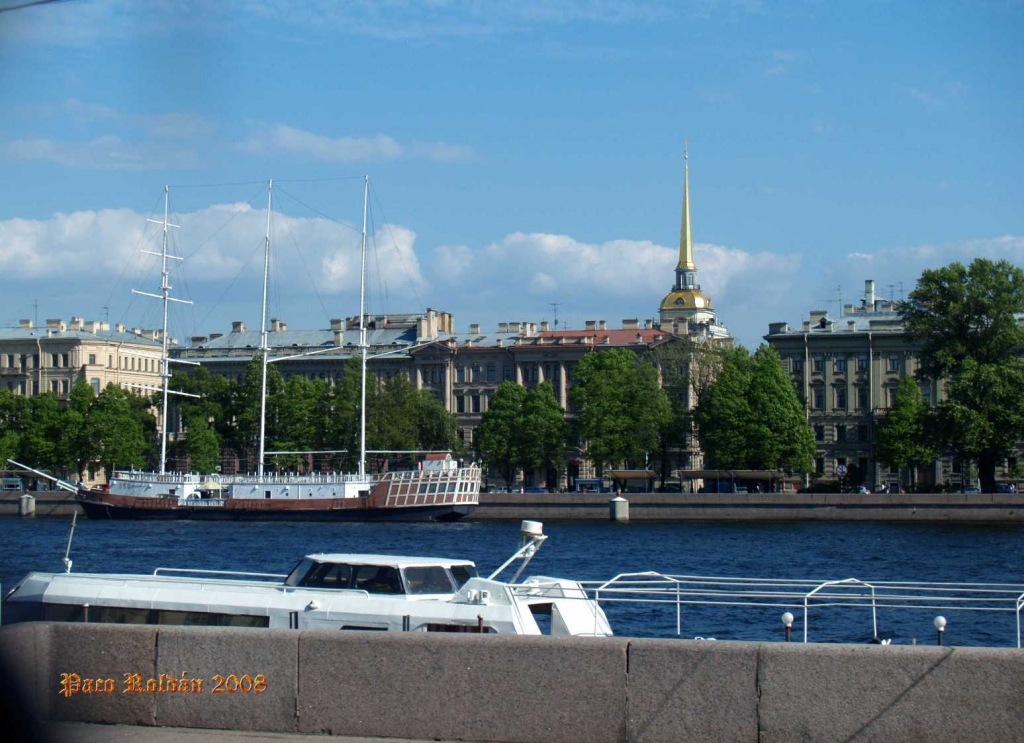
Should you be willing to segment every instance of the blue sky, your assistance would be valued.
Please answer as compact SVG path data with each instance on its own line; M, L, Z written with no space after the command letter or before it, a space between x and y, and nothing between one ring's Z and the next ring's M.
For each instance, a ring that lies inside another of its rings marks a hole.
M332 179L370 175L374 194L369 286L371 311L451 310L460 331L473 321L493 330L498 321L552 319L552 301L571 328L588 319L651 318L673 278L678 242L684 140L689 139L692 220L699 279L723 322L744 345L756 345L772 320L799 323L810 311L860 299L865 278L875 279L883 296L910 290L922 269L983 256L1024 263L1024 5L1018 2L790 2L705 0L625 3L588 0L325 2L109 2L57 3L0 15L0 325L28 317L103 318L137 327L158 325L157 308L128 292L157 286L157 262L137 252L158 245L158 233L144 220L162 215L162 186L171 184L175 252L188 257L171 283L196 305L176 312L171 332L178 337L226 331L235 318L257 327L267 179L282 181L275 196L273 313L294 328L326 327L329 319L358 311L358 236L349 226L360 221L361 181Z

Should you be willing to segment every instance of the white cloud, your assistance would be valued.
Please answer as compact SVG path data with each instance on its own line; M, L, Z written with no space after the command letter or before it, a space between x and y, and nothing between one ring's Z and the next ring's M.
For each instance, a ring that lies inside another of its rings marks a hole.
M408 157L421 157L441 161L463 161L473 158L472 148L441 142L405 145L384 134L361 138L351 137L333 138L282 124L261 127L236 146L246 151L258 154L268 154L282 152L328 162L343 162L393 160Z
M91 169L119 169L138 170L161 169L192 169L200 166L199 157L193 148L163 143L139 142L129 142L111 134L83 142L54 140L46 138L20 139L0 143L0 157L19 160L39 160L53 162L67 167Z
M466 272L472 270L473 258L473 252L468 246L462 245L451 246L443 245L435 248L433 252L433 267L440 283L448 283L456 280Z

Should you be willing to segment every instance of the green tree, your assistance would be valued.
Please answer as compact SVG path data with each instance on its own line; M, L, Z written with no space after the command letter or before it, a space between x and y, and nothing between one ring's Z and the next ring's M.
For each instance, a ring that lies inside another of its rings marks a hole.
M983 490L994 491L996 466L1024 435L1024 395L1011 386L1024 374L1020 353L1024 345L1024 331L1014 314L1024 312L1024 271L1005 260L995 261L977 258L967 267L957 262L941 268L925 270L907 301L896 305L904 320L908 338L920 344L920 379L945 379L947 398L938 405L934 431L942 447L976 461Z
M74 469L76 477L80 477L89 465L97 460L99 455L98 442L93 439L88 422L90 411L96 399L95 391L88 382L82 380L73 387L68 397L68 406L64 412L65 421L59 447L61 459Z
M144 427L129 393L110 382L89 408L84 428L96 450L94 462L102 466L109 475L115 467L142 467L145 463L146 440Z
M57 471L63 469L64 463L60 446L65 421L56 394L46 393L34 397L25 399L26 407L19 445L19 456L23 462L32 466Z
M717 378L700 396L694 414L707 464L716 469L743 469L748 467L748 443L754 436L753 425L753 414L748 393L753 373L753 362L747 350L741 346L723 352L722 362Z
M717 379L701 395L695 413L702 445L709 464L718 469L769 469L808 470L813 464L814 443L813 434L806 420L806 413L784 371L776 351L762 345L753 356L743 347L728 350L723 355Z
M638 361L635 354L627 349L612 349L588 354L577 365L574 384L570 392L570 402L578 412L577 423L581 437L586 443L587 454L602 474L606 464L633 466L643 465L649 453L657 450L662 429L669 421L671 414L669 401L659 384L658 373L651 363Z
M753 372L750 379L749 401L752 418L752 438L748 462L752 469L807 471L812 467L815 447L813 431L808 424L805 409L785 371L777 351L766 345L761 345L753 356Z
M368 411L367 436L370 448L381 450L404 451L417 449L418 443L416 412L417 398L416 389L404 374L396 374L382 383L379 387L371 405L368 400ZM409 457L397 457L404 460Z
M900 383L894 405L881 422L878 429L876 453L879 460L887 465L910 470L912 489L916 484L915 472L917 467L932 463L937 455L936 449L929 443L927 429L930 410L922 395L917 383L912 377L905 377Z
M449 451L458 456L463 454L464 444L457 436L458 428L457 418L446 410L440 400L428 390L419 390L415 402L416 429L420 448L424 450Z
M498 470L510 486L515 480L515 475L522 463L521 441L523 410L527 395L525 388L511 381L505 381L500 384L491 399L487 411L483 414L478 432L476 446L489 466Z
M229 406L234 425L229 441L230 446L237 451L248 454L251 465L256 465L256 454L258 450L260 425L262 370L260 356L256 355L247 365L242 383L233 387L234 395ZM278 405L285 384L275 365L271 364L267 368L267 397L265 431L265 442L277 438L279 429Z
M197 416L189 422L187 437L185 441L185 451L189 459L190 471L206 474L212 473L216 471L221 462L221 449L218 438L210 424Z
M20 432L22 424L21 420L23 407L19 404L20 398L7 389L0 389L0 469L6 468L8 458L17 458L20 446Z
M550 488L557 487L558 477L564 467L564 457L569 438L569 426L565 420L565 413L556 399L553 385L546 381L529 390L523 402L521 421L519 425L521 465L525 470L543 472L546 485Z

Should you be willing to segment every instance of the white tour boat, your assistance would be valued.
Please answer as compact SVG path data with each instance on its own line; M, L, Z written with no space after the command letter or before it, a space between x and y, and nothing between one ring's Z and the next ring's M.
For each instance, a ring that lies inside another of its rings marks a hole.
M311 554L302 559L288 575L159 568L152 574L71 574L71 561L65 556L66 573L30 573L4 597L0 617L4 624L32 621L52 621L201 626L259 627L310 629L612 636L605 613L596 602L588 598L578 582L563 578L533 577L517 584L520 574L546 538L541 522L523 521L521 547L488 578L480 577L473 562L467 560L363 554ZM508 582L499 581L498 576L517 561L523 562Z

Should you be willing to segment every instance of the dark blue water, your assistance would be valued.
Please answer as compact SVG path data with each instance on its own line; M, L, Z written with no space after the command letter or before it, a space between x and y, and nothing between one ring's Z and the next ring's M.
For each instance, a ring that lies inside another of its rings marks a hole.
M550 522L544 526L549 538L527 570L528 574L603 581L619 573L652 570L664 573L748 577L972 582L1024 584L1024 526L862 523L858 522L672 523L632 524ZM472 522L449 524L246 523L220 522L117 522L79 520L72 549L75 572L150 572L158 566L286 573L303 554L318 552L367 552L472 559L486 576L518 547L518 522ZM69 523L65 520L0 518L0 583L5 591L30 570L60 572ZM779 609L694 607L683 610L682 635L751 640L780 639L783 633ZM949 622L945 643L956 645L1016 646L1016 620L1012 613L989 614L943 611ZM612 605L605 607L616 634L632 636L674 636L676 624L675 608ZM872 635L870 610L817 610L812 615L810 640L866 642ZM934 611L891 611L880 614L880 631L894 636L895 643L935 643ZM799 615L793 635L801 638L803 629Z

